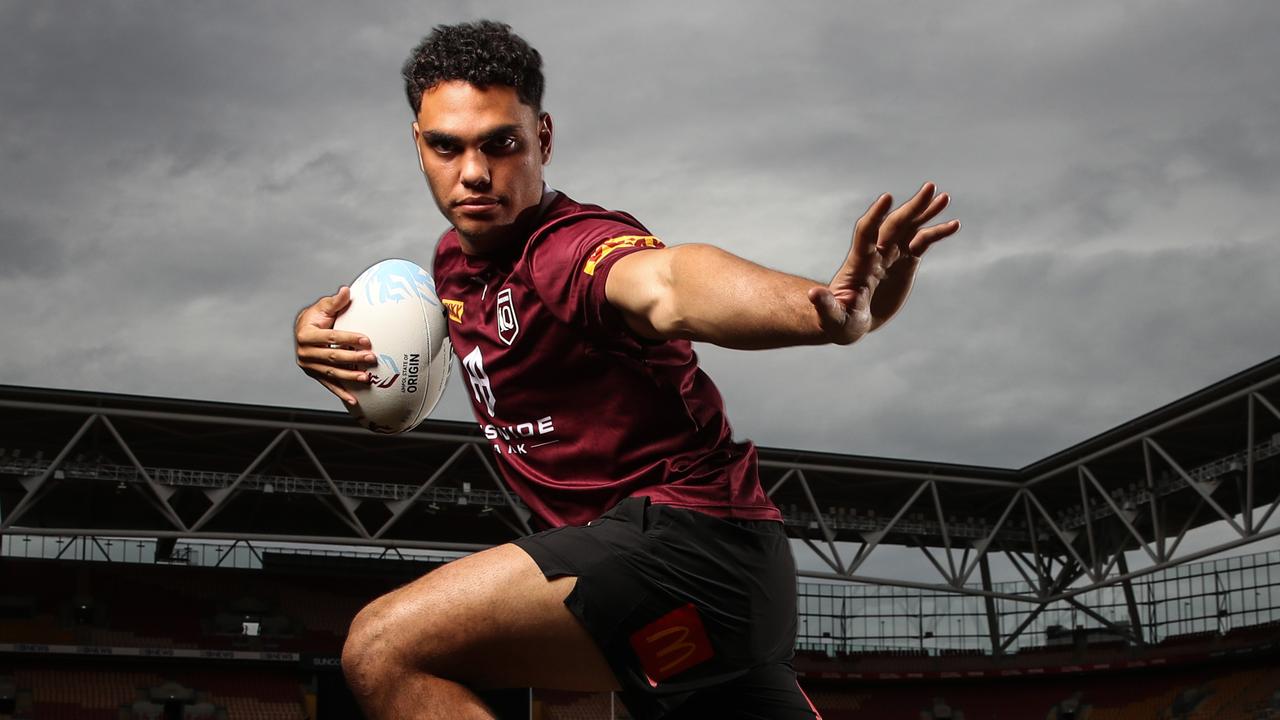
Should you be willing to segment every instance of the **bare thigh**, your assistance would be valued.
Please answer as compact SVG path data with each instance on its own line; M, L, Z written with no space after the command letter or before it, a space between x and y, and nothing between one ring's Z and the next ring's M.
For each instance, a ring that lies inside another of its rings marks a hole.
M574 576L547 580L531 557L516 545L507 544L456 560L370 603L354 620L348 645L354 642L408 667L474 687L535 687L572 690L611 690L619 686L597 646L563 602L576 583Z

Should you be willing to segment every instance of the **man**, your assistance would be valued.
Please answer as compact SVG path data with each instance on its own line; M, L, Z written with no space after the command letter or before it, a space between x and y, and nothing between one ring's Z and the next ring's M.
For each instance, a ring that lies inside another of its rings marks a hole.
M453 228L438 243L433 271L474 409L507 482L550 530L455 561L370 603L353 621L343 654L343 671L371 718L492 718L471 688L527 686L598 691L617 689L635 717L816 718L817 712L799 689L791 666L796 622L794 567L779 513L760 487L754 446L734 443L717 390L697 366L690 340L746 349L856 341L891 319L905 301L921 254L960 227L955 222L926 226L948 203L929 183L893 212L888 194L877 199L857 223L850 253L828 286L760 267L705 244L667 248L631 216L577 203L543 184L543 168L552 156L553 120L542 109L541 56L503 24L483 22L439 27L416 48L404 70L418 160L436 203ZM366 382L374 357L367 337L331 329L350 299L347 288L301 311L295 326L298 365L345 402L355 402L342 383Z

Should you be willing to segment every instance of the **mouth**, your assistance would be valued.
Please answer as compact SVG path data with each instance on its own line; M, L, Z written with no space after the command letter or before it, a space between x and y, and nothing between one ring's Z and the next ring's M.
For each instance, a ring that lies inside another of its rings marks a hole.
M502 205L501 199L497 197L487 196L468 196L453 203L453 207L458 211L467 215L483 215L494 211Z

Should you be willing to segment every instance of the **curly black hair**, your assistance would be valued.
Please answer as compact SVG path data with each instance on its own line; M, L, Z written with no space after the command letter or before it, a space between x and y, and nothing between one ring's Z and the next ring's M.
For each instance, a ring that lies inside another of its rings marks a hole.
M422 93L443 81L461 80L481 88L493 85L513 87L521 101L540 113L544 84L541 55L505 23L482 20L476 22L436 26L413 51L401 70L409 103L415 115L420 112Z

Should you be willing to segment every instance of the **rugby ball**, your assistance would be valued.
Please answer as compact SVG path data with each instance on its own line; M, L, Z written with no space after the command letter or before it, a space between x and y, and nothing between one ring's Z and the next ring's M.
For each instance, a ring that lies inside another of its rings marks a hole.
M372 352L378 357L377 368L368 365L371 383L344 382L357 400L355 406L343 404L361 425L375 432L391 434L405 432L419 425L432 411L442 395L451 368L452 348L448 337L446 316L429 273L413 262L402 259L387 259L374 264L359 275L350 286L350 305L335 321L335 329L364 334L369 338Z

